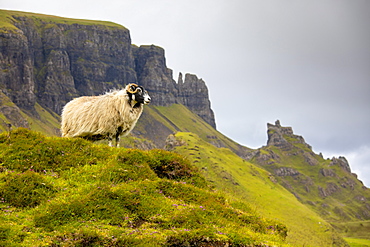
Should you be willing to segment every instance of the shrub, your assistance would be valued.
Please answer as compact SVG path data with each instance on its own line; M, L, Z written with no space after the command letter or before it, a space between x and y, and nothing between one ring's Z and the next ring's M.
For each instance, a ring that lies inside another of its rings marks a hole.
M181 155L176 153L158 149L154 149L149 152L149 165L157 175L160 178L165 178L178 181L184 181L192 184L198 187L207 187L206 181L200 174L197 167L193 166L186 158Z
M162 150L156 149L149 152L151 158L149 162L149 165L160 178L177 179L181 178L192 177L195 172L195 168L190 166L190 162L183 157L178 154Z

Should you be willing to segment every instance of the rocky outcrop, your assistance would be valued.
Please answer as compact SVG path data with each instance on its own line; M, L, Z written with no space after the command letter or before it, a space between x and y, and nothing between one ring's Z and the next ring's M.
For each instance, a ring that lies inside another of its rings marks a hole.
M325 177L338 177L334 171L335 170L322 168L321 170L320 168L320 174L324 176Z
M338 166L340 167L345 171L349 173L351 173L351 170L348 162L346 158L341 156L337 157L339 158L333 157L331 161L330 166Z
M294 144L302 144L310 150L312 150L311 146L307 144L302 136L295 135L292 128L290 127L282 127L279 120L277 120L274 125L269 123L267 124L268 130L268 137L267 146L275 146L281 148L285 150L288 150L292 148Z
M257 163L264 166L267 165L271 165L279 162L280 160L280 159L279 155L269 150L264 150L260 149L256 151L250 154L252 155L249 158L249 160L253 158L257 161Z
M135 65L135 69L137 73L137 77L140 84L144 86L150 93L152 98L152 104L157 105L164 106L168 106L172 104L176 103L176 97L178 93L177 91L176 84L172 77L172 70L168 69L166 65L165 54L164 49L157 46L152 45L148 46L142 46L134 48Z
M174 147L186 145L186 142L183 141L178 139L172 134L168 136L165 142L165 144L164 149L170 151L174 150L176 148Z
M296 176L300 174L298 171L290 167L281 167L277 169L275 169L274 173L276 174L274 175L281 176Z
M153 105L166 106L176 103L183 104L201 117L212 126L216 127L213 112L210 107L208 90L203 80L199 79L194 75L185 74L185 81L177 83L172 79L172 71L166 65L164 49L153 45L136 47L132 45L129 30L117 24L93 21L75 20L56 17L51 18L41 15L26 15L19 12L0 10L9 17L3 19L13 28L0 30L0 88L5 95L20 108L26 110L37 117L37 113L34 108L36 102L43 106L59 114L66 103L75 97L85 95L98 95L115 88L121 88L129 83L137 83L143 85L151 94L153 101Z
M326 186L326 188L322 188L321 186L318 186L319 194L322 197L328 197L334 194L335 193L340 191L340 187L335 183L327 183Z
M172 79L173 77L172 70L167 68L166 64L165 55L163 48L153 45L148 46L134 47L135 64L135 68L138 78L138 82L146 88L150 93L153 99L153 105L168 106L175 103L182 104L188 107L190 110L198 115L214 128L216 128L215 119L210 103L208 89L204 81L193 74L185 74L185 80L180 72L177 83Z
M178 102L186 106L192 111L198 115L214 128L216 128L214 113L211 108L211 106L209 98L208 89L205 83L202 79L198 79L197 75L189 74L185 74L185 79L183 83L182 76L180 72L178 82L177 87L178 85Z

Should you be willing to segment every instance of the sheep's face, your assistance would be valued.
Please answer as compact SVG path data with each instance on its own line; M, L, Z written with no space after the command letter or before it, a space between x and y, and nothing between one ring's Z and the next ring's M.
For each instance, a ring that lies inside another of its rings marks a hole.
M140 104L144 104L146 105L150 103L151 99L151 98L146 90L141 86L139 86L135 84L130 84L129 86L128 84L128 88L127 92L130 94L131 100L132 100Z

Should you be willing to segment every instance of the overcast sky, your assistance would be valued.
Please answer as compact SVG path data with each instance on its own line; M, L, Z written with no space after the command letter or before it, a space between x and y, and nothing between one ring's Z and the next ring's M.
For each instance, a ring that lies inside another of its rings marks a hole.
M183 0L107 0L103 1L53 0L0 0L0 8L24 11L76 18L112 21L127 27L131 33L132 43L139 45L146 44L155 44L165 49L168 68L173 68L176 81L179 72L195 74L206 82L209 89L212 107L215 113L217 127L219 131L245 146L257 148L267 143L266 122L274 123L278 118L283 126L291 126L296 134L302 135L317 153L322 152L325 157L344 156L348 159L352 170L370 188L370 0Z

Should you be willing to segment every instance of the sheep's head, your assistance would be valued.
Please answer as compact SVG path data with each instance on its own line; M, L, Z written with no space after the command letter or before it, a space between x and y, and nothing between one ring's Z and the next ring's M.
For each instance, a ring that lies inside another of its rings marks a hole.
M144 104L149 104L151 100L151 98L148 93L142 86L138 86L137 84L132 83L126 86L126 91L127 91L129 95L131 100L137 102L135 103Z

